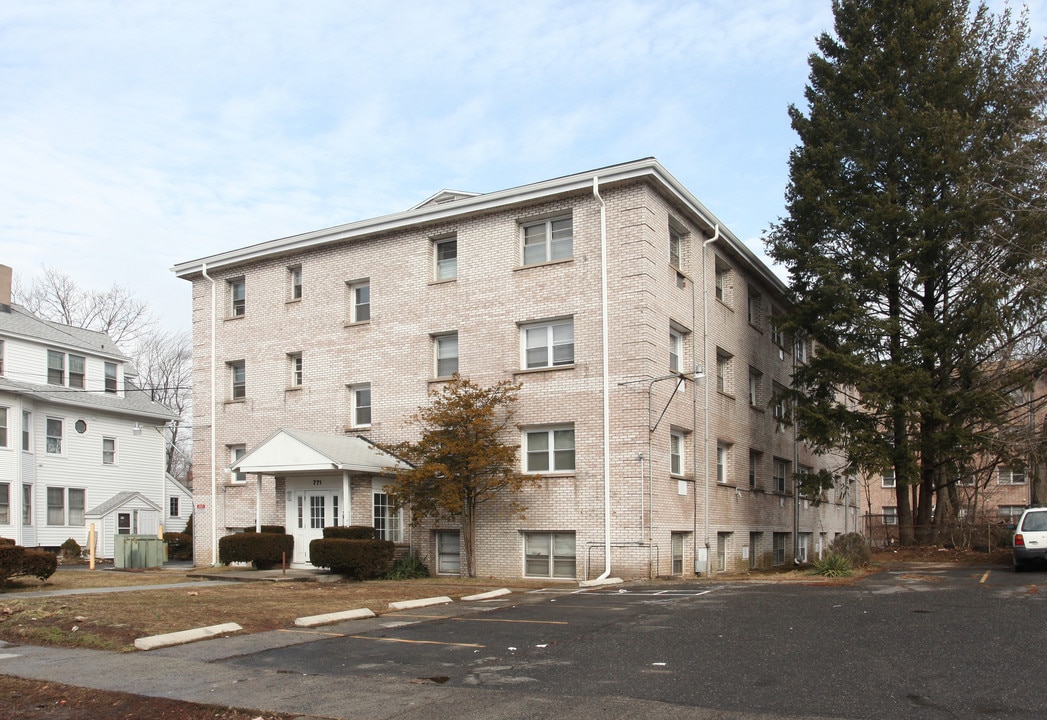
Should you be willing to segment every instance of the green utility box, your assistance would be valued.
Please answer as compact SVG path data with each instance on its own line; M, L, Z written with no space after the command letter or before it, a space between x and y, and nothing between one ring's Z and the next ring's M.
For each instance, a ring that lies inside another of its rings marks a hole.
M133 568L151 568L162 567L167 555L167 544L160 538L154 535L141 535L119 534L114 537L114 565L116 569Z

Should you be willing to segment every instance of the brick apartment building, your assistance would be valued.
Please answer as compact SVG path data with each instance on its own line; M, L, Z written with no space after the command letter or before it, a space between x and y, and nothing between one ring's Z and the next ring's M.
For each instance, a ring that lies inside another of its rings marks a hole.
M813 559L839 533L855 529L860 508L854 483L816 499L795 496L792 475L823 463L796 442L780 392L810 348L784 338L773 324L786 288L756 256L654 159L646 159L491 193L442 192L405 212L275 240L180 264L173 271L193 284L195 520L197 563L211 563L217 537L263 524L283 525L296 537L295 562L308 562L308 542L330 524L374 524L381 536L411 546L437 573L459 572L460 536L453 522L428 522L412 527L382 492L393 460L371 445L407 440L406 416L427 402L427 392L457 372L482 385L508 379L523 382L517 409L521 470L543 476L538 487L523 492L524 517L495 502L482 507L477 529L477 575L583 579L715 572Z

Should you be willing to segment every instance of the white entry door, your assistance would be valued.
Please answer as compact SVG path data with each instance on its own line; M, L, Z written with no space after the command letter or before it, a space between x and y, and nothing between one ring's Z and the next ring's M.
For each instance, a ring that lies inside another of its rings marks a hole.
M292 562L299 564L309 564L309 542L323 537L323 528L337 524L340 494L337 490L299 490L293 492L292 503L289 514L289 531L294 537L294 549Z

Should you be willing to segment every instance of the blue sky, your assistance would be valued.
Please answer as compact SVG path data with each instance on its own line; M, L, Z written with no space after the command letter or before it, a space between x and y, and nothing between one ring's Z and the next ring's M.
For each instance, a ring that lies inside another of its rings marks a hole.
M190 324L189 285L169 272L173 264L253 243L407 209L442 188L486 192L654 155L730 228L762 255L761 233L783 213L788 151L797 143L786 116L788 103L801 103L815 35L832 27L830 0L493 2L199 1L6 0L0 4L0 258L24 283L50 264L91 288L121 284L149 302L166 327L186 330ZM1047 0L1029 2L1034 36L1047 29Z

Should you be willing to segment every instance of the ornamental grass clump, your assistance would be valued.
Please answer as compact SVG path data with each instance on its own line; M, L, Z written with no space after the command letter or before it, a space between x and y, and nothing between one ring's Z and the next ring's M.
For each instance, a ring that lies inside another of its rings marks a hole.
M826 577L833 578L850 577L854 571L848 559L842 555L836 553L830 552L822 558L814 562L812 573Z

